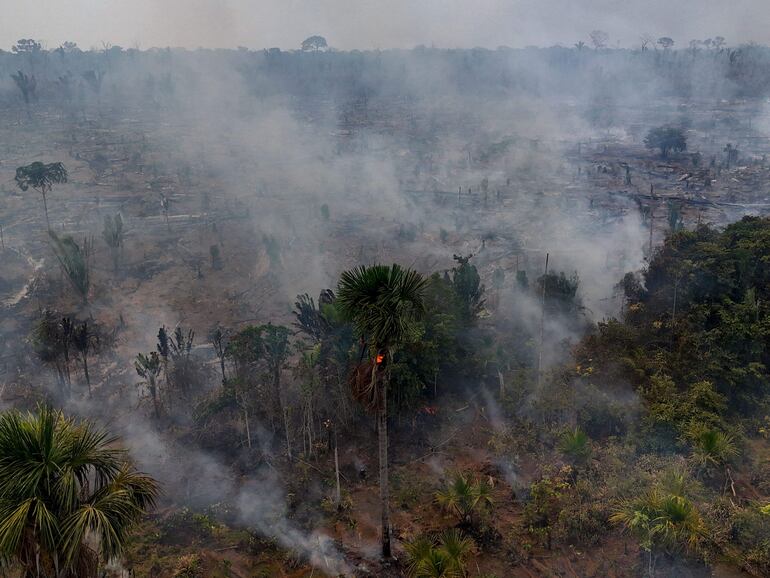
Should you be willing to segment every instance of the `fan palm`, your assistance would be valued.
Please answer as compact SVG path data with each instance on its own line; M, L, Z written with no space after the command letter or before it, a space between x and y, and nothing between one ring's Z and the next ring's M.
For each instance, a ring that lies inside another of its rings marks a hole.
M577 426L574 430L570 430L563 433L560 440L559 447L561 451L569 456L577 463L584 463L590 456L592 451L591 446L590 439L586 433Z
M716 430L705 429L697 432L692 435L694 444L692 458L699 469L707 471L720 466L736 456L738 452L736 444L733 436Z
M475 545L472 539L464 535L457 529L450 529L432 538L421 536L405 545L407 556L407 574L413 578L460 578L465 575L466 559L473 550Z
M472 524L473 513L478 510L485 510L493 505L492 484L482 479L474 480L462 472L455 472L443 490L436 493L436 502L449 512L457 516L463 524Z
M342 273L335 302L341 314L353 323L369 356L369 362L358 367L353 378L354 394L368 408L377 412L379 456L379 477L382 514L382 552L384 557L390 557L390 527L388 498L389 494L388 479L387 387L391 361L396 350L415 333L415 323L424 313L424 293L426 285L425 279L415 271L394 264L390 266L381 265L361 266Z
M97 576L99 564L120 555L126 543L131 527L155 502L159 489L154 479L134 470L128 462L124 451L111 447L116 440L88 423L65 418L57 409L41 408L35 415L11 411L0 414L0 560L21 566L24 576L47 578L91 578Z
M652 575L653 559L653 549L658 546L671 553L681 550L694 551L706 532L705 523L691 501L685 497L671 493L665 493L655 488L635 498L624 501L610 518L611 522L618 524L637 536L643 549L648 553L649 571Z

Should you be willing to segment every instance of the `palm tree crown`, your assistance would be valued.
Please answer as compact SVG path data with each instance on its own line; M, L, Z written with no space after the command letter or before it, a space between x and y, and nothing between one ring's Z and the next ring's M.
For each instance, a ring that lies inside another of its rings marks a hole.
M65 418L59 410L42 408L35 414L10 411L0 415L0 561L20 564L26 576L66 578L88 578L97 576L99 562L117 557L123 549L131 527L147 509L153 507L159 490L155 480L131 468L124 451L110 447L116 440L88 423Z
M424 311L423 295L426 285L425 279L416 271L394 264L390 266L383 265L361 266L342 273L339 284L336 303L342 314L353 322L360 335L367 340L373 354L397 345L407 340L413 328L413 323Z

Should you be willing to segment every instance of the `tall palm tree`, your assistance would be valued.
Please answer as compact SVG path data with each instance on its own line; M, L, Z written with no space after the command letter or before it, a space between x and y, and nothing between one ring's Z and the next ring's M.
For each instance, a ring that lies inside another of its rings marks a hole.
M21 566L24 578L96 578L101 563L121 555L133 525L154 504L159 491L157 483L147 475L137 472L130 464L124 451L113 447L115 439L87 422L80 422L67 418L58 410L40 408L36 414L8 411L0 415L0 560Z
M51 230L47 207L47 201L46 194L51 191L54 184L66 183L68 176L67 170L61 162L52 163L48 164L37 161L25 166L17 167L15 175L15 181L20 189L25 192L30 188L32 188L40 193L43 198L47 229Z
M426 280L415 271L394 264L390 266L383 265L361 266L342 273L338 287L336 304L343 316L352 321L362 341L362 355L368 351L368 363L358 365L352 381L356 398L377 415L380 495L382 514L382 555L387 558L391 555L389 510L387 404L387 390L392 359L398 348L415 334L415 323L424 313L424 293L426 286Z

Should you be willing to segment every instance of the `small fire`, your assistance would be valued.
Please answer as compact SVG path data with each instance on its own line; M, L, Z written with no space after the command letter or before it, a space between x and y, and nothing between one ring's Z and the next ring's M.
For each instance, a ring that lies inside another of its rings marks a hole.
M384 355L382 354L377 354L376 357L376 364L380 364L382 363L384 359Z

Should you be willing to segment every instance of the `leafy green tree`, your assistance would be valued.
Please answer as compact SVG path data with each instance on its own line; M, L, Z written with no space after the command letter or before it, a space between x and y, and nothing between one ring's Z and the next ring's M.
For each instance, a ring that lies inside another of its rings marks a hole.
M471 255L466 257L459 255L454 255L453 258L457 262L457 266L452 269L452 283L460 303L462 318L466 324L472 324L483 310L485 301L484 298L485 288L481 282L480 276L476 267L470 263Z
M101 564L121 556L133 526L155 503L160 488L152 478L135 470L128 461L124 451L114 447L116 439L87 422L78 422L53 409L42 408L34 415L11 410L0 415L0 557L21 567L24 576L46 578L97 578Z
M155 350L146 355L138 352L135 362L135 369L138 375L144 379L144 383L148 389L153 405L155 417L159 419L161 411L161 403L158 379L162 368L161 359Z
M66 183L68 176L67 170L61 162L47 164L37 161L28 165L16 168L15 181L18 187L25 192L30 188L34 189L42 195L47 226L49 232L51 228L47 208L47 199L46 195L52 190L53 185L58 184Z
M369 409L376 410L378 429L380 498L382 511L382 555L387 558L391 556L390 521L389 508L387 406L390 366L396 351L414 335L416 322L424 313L424 295L426 282L420 274L415 271L394 264L389 267L384 265L362 266L343 272L339 282L336 305L344 317L352 321L361 339L364 351L368 351L369 361L355 369L353 380L354 396Z
M288 421L282 399L281 382L281 372L291 352L289 337L291 333L290 328L269 324L258 326L249 326L232 336L228 345L228 355L233 359L238 377L246 382L252 381L252 374L256 371L263 371L267 374L270 396L271 416L276 431L276 425L283 422L286 435L287 452L291 455L288 431Z
M315 343L319 343L328 333L330 329L330 324L324 315L319 302L319 307L316 307L314 299L306 293L297 296L293 313L296 319L294 325L302 332L312 339ZM331 301L334 301L334 295L331 291Z
M302 43L300 48L304 51L312 51L316 52L320 50L328 47L326 39L321 36L316 35L306 38Z
M569 487L567 477L571 469L568 467L554 475L545 475L540 479L532 483L530 489L530 501L526 504L524 513L525 523L530 533L545 539L545 545L549 551L552 546L553 529L565 504Z
M543 295L543 287L545 284L545 305L549 311L563 313L573 313L583 308L582 302L578 290L580 285L580 281L577 272L567 278L564 272L557 273L553 272L549 272L537 279L538 287L538 294Z
M645 146L650 149L660 149L662 158L667 158L670 151L681 152L687 150L687 136L681 128L664 126L651 129L648 133L644 140Z

